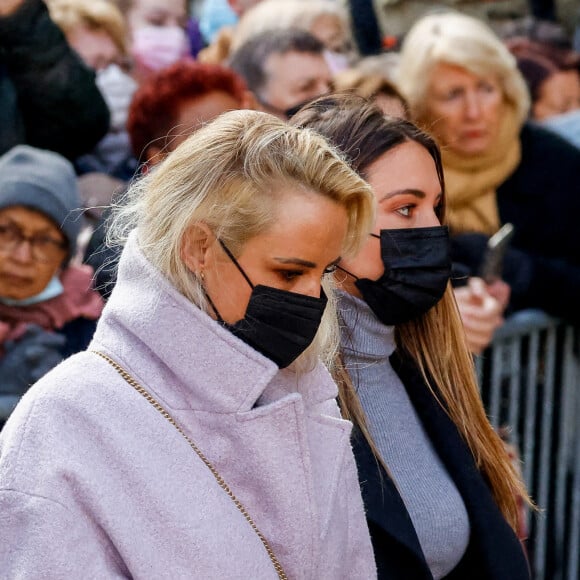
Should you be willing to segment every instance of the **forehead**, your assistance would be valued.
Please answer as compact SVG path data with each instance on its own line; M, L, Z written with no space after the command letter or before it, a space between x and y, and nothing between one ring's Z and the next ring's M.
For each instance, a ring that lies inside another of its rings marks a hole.
M432 86L440 86L454 84L467 85L474 84L483 79L489 82L500 82L495 74L476 74L459 65L445 62L438 62L433 68L430 77L430 82Z
M441 186L437 173L435 163L429 152L421 145L414 141L406 141L383 154L370 164L365 172L367 180L379 198L390 190L417 189L429 194L438 195L441 191Z
M304 52L290 51L283 54L273 54L269 56L265 63L264 69L268 77L269 83L277 83L289 85L294 85L312 79L330 81L331 77L328 66L322 54Z
M58 225L48 216L36 210L23 206L18 205L0 209L0 220L10 221L27 231L45 231L60 232Z
M178 112L172 132L176 136L172 142L172 148L176 147L203 125L211 121L221 114L228 111L240 109L241 104L233 96L223 91L211 91L199 97L195 97L182 102L179 106Z
M308 188L303 185L285 185L278 190L279 197L274 209L275 218L269 228L260 235L256 236L256 242L260 242L268 253L276 253L287 256L289 251L301 258L325 265L339 256L343 245L348 223L348 212L344 205Z
M186 15L186 4L185 0L134 0L129 13L142 15L153 12L157 12L166 14L170 14L174 16L182 17Z
M111 62L120 58L121 54L113 40L105 30L101 29L91 29L85 26L81 26L71 34L68 38L70 44L92 68L102 68Z

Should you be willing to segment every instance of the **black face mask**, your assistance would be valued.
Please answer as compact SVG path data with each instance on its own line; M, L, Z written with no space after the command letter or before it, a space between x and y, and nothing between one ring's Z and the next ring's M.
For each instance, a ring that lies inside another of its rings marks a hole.
M381 255L385 270L382 276L377 280L360 278L342 268L341 269L356 279L355 285L370 308L381 322L387 325L396 325L415 319L429 310L441 300L445 291L451 272L450 244L447 226L381 230L380 235L370 234L380 239Z
M316 298L261 285L255 286L251 281L224 243L219 240L222 247L253 290L243 319L233 324L225 323L208 295L207 297L219 321L236 336L273 361L281 368L289 366L312 342L318 330L323 313L327 303L327 297L321 289L321 298Z

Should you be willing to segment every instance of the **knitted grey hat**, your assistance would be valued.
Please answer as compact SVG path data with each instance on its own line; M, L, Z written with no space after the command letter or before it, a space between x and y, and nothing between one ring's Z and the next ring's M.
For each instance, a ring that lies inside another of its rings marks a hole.
M0 157L0 209L16 205L21 205L40 212L51 218L58 226L69 242L69 256L75 255L76 243L81 226L81 212L76 210L82 207L78 191L75 172L71 163L63 157L55 152L37 149L26 145L18 145Z

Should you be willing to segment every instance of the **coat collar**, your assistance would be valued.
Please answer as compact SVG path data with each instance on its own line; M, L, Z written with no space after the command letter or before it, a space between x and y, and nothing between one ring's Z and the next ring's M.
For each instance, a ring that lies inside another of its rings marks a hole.
M195 409L226 413L252 410L261 397L271 400L292 392L299 392L313 403L336 397L336 386L329 380L316 381L316 389L312 383L314 377L327 374L321 364L302 381L291 370L280 371L276 364L236 337L179 293L167 279L150 263L138 245L137 232L132 232L119 262L117 282L100 320L90 349L104 351L126 368L141 384L146 385L175 409ZM164 390L163 385L172 387Z

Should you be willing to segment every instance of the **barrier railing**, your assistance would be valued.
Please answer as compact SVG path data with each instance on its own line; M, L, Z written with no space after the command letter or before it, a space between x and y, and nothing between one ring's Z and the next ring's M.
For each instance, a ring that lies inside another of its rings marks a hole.
M496 428L507 426L509 430L509 440L521 453L523 475L531 495L540 510L536 513L528 513L528 553L534 577L539 580L578 580L580 576L580 359L578 351L578 330L539 311L523 311L510 318L496 334L490 348L475 360L483 399L491 421Z

